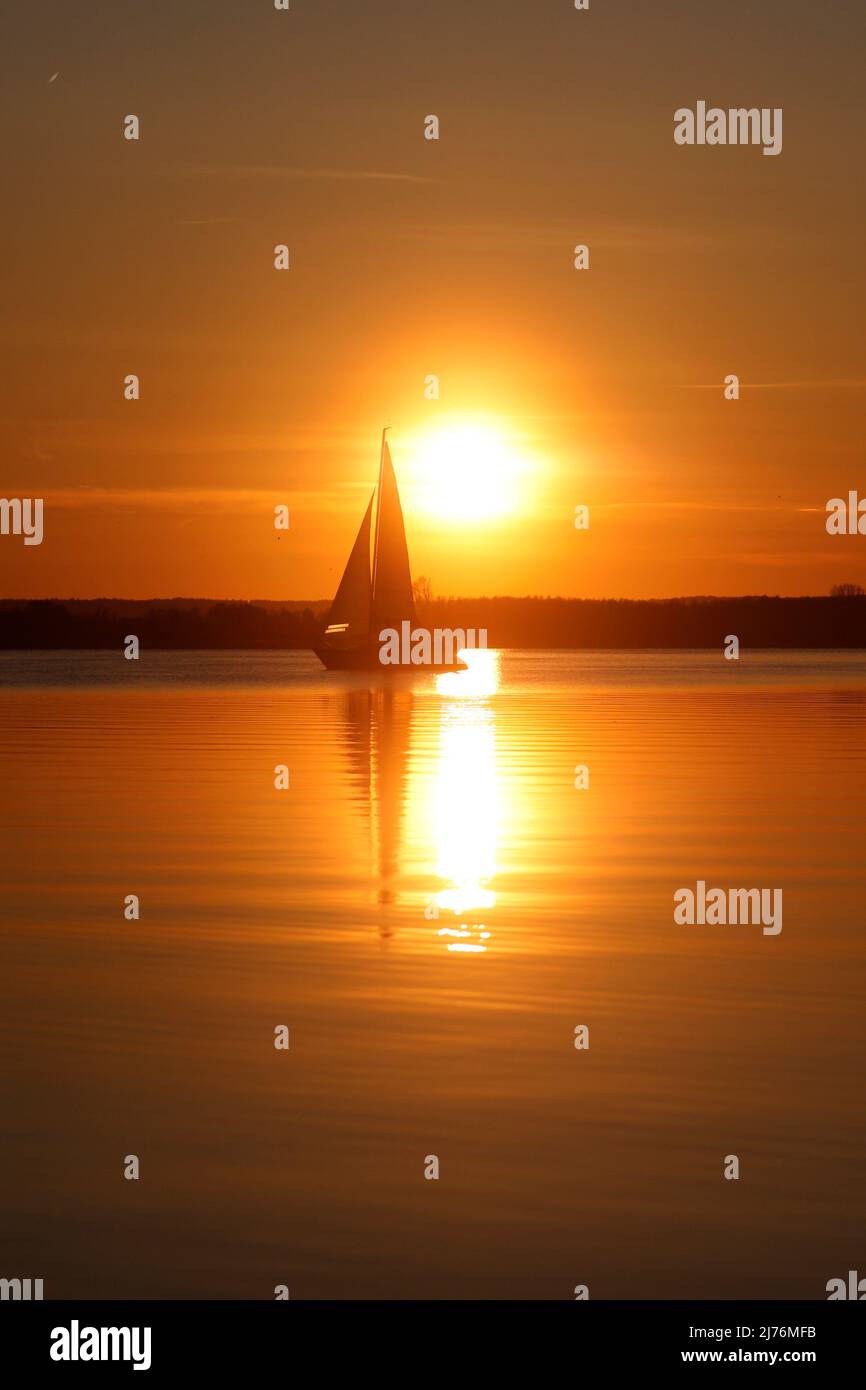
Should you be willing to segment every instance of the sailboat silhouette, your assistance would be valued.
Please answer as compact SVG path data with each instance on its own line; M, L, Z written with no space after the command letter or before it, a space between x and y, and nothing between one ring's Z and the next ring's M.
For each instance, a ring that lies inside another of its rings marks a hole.
M371 496L330 611L323 639L313 650L328 670L389 670L379 662L379 633L387 628L400 632L402 622L415 623L415 609L405 528L395 473L386 437L387 427L382 433L378 483ZM371 575L370 558L370 538L373 503L378 493L378 500ZM425 669L456 670L464 668L464 662L459 662Z

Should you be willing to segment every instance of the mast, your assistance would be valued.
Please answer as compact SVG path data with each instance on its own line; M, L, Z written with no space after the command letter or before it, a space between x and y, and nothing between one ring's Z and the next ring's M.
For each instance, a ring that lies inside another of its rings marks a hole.
M371 630L377 632L386 627L399 627L403 620L415 621L409 558L404 523L397 482L386 436L387 428L383 433L378 488L378 504L372 584Z
M375 590L379 551L380 532L382 513L382 487L385 453L386 436L389 427L383 427L380 451L380 461L377 488L377 502L376 523L374 541L372 577L372 589Z

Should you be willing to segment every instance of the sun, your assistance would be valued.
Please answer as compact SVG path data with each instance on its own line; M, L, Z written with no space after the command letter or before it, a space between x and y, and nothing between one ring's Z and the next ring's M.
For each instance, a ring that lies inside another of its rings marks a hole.
M468 524L499 519L517 511L521 504L521 481L528 465L509 443L503 431L487 423L468 421L439 426L419 437L414 451L413 490L417 509L427 515L458 524Z

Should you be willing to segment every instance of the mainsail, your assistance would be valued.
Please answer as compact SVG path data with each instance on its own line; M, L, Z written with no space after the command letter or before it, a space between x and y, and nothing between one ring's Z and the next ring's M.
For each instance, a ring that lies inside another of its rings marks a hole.
M372 589L370 571L370 531L374 489L330 611L326 635L366 640L369 631Z
M399 628L404 619L414 623L415 614L408 552L403 517L395 475L387 443L383 435L378 492L377 519L374 552L372 588L371 629L374 638L384 628Z
M333 603L322 642L313 649L328 669L353 670L376 670L379 665L379 633L388 627L400 631L403 622L414 623L415 613L406 537L396 478L383 430L378 484L371 497ZM378 495L372 574L370 570L370 537L373 499Z

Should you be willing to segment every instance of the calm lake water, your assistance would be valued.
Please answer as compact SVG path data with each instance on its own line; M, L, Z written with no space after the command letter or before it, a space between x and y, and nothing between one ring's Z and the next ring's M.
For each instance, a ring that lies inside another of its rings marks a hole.
M460 676L365 679L325 673L307 653L159 653L130 664L114 653L0 653L1 873L0 890L0 1162L4 1199L0 1276L44 1277L46 1297L266 1298L285 1283L294 1298L570 1298L579 1283L594 1297L825 1298L826 1280L865 1266L864 1165L866 654L746 653L738 664L706 653L491 653ZM709 886L783 889L783 931L765 936L760 925L676 926L672 894L702 878ZM140 895L140 921L124 920L126 895ZM140 1181L123 1180L128 1154L140 1157ZM740 1180L723 1179L726 1155L739 1156ZM275 765L288 765L290 789L274 789ZM275 1050L274 1029L289 1026L290 1050ZM589 1050L574 1049L576 1026L589 1027ZM429 1155L439 1158L439 1181L424 1180Z

